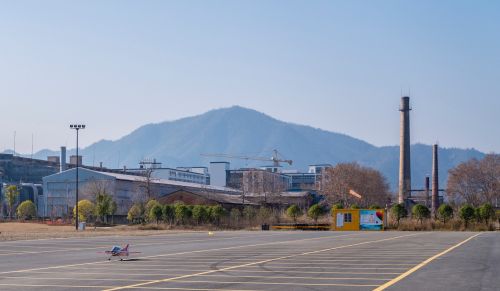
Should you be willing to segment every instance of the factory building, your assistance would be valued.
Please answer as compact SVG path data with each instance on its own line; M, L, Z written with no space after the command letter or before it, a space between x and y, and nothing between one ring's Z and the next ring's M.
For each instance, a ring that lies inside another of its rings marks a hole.
M182 189L186 190L209 191L218 193L238 195L240 191L233 189L202 184L192 183L156 178L150 178L140 175L134 175L119 173L97 171L85 168L79 168L79 200L88 199L92 200L93 190L97 187L103 188L111 195L118 205L117 215L126 215L128 210L135 201L142 198L149 192L154 198L160 196L165 196ZM76 176L76 169L74 168L58 173L43 178L43 194L38 209L38 215L42 217L58 217L69 216L75 204Z

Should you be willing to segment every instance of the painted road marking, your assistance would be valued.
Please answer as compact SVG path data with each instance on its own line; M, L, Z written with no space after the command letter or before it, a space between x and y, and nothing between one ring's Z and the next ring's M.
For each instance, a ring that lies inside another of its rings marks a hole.
M419 234L410 234L408 235L398 236L389 238L369 241L362 242L354 244L347 245L324 249L322 250L313 251L297 254L269 259L261 261L235 266L228 267L216 270L207 271L199 273L192 274L180 276L158 280L152 280L148 282L135 284L107 289L107 291L121 290L133 287L143 287L151 284L168 282L176 280L188 278L225 271L249 266L265 264L266 263L300 256L304 256L310 254L314 254L333 250L345 248L372 243L387 241L405 237L415 236Z
M274 245L288 243L293 243L307 241L323 239L335 239L341 237L360 235L361 234L347 234L345 235L329 236L325 236L313 238L299 239L265 243L246 245L235 246L229 247L210 249L191 251L172 253L157 255L138 257L135 259L145 259L161 257L173 256L178 255L200 253L207 252L228 250L259 246ZM92 265L103 264L107 263L110 264L114 261L100 261L84 263L73 264L44 267L26 269L20 270L8 271L0 272L0 274L7 274L25 272L35 271L40 270L57 269L69 267L75 267Z
M478 233L455 245L449 248L442 252L431 257L414 267L407 271L390 281L374 289L374 291L382 291L400 281L418 270L437 258L438 258L444 255L458 247L464 244L474 238L480 235L482 233Z
M68 289L72 288L85 289L99 289L110 288L114 286L87 285L83 286L73 285L69 285L47 284L16 284L0 283L0 286L21 287L33 287L38 288L42 287L63 288ZM146 289L159 290L181 290L204 291L260 291L253 289L245 289L241 290L235 289L227 289L193 288L185 288L179 287L175 288L163 287L165 288L159 287L146 288Z

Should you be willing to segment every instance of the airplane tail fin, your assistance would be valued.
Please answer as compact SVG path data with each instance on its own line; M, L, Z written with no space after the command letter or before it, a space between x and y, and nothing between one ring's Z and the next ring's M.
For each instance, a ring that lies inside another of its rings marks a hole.
M128 251L129 245L128 243L123 249L123 251Z

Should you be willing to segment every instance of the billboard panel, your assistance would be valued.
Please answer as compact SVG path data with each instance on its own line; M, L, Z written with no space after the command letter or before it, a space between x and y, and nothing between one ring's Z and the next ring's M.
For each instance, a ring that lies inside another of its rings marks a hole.
M382 210L360 210L360 229L363 230L383 230L384 211Z

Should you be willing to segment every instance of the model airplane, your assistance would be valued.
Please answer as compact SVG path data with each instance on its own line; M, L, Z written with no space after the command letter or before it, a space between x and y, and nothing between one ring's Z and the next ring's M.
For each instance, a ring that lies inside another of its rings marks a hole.
M137 253L141 253L139 252L133 252L129 251L129 245L128 243L125 247L115 246L113 246L111 250L108 250L103 253L107 254L111 256L107 259L110 260L111 260L111 258L115 256L120 257L126 257L128 258L130 254ZM123 258L120 258L120 261L123 261Z

